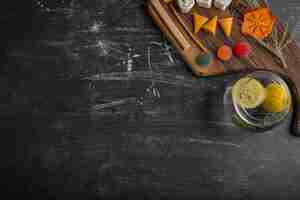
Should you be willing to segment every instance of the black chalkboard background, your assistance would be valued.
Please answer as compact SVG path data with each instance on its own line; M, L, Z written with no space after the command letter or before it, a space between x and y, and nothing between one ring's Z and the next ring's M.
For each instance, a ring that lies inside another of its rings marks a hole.
M223 96L227 84L238 78L239 74L222 77L195 80L174 49L166 42L145 12L143 0L44 0L28 1L5 0L0 8L1 33L0 42L1 65L0 70L0 81L1 175L1 188L12 197L21 194L22 198L41 199L260 199L300 199L300 139L292 136L288 133L290 118L277 128L264 133L254 133L235 127L226 114L223 103ZM284 18L288 18L286 10L297 10L296 6L287 7L295 1L291 0L283 2L272 0L272 5L276 14Z

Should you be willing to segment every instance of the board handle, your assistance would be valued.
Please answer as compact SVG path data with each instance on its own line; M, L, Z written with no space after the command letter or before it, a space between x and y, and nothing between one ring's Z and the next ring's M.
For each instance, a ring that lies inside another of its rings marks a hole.
M296 136L300 136L300 107L297 105L293 106L296 107L297 107L294 111L291 130L292 134ZM297 103L298 105L298 102Z
M190 44L182 33L178 29L169 15L164 9L160 1L161 0L152 0L151 2L150 0L150 5L153 6L154 9L153 9L156 13L156 17L159 18L162 23L164 23L165 26L176 41L183 50L189 49L191 46Z
M293 113L290 130L291 134L295 136L299 136L300 138L300 107L299 105L300 101L300 97L299 93L300 85L298 84L293 80L292 80L290 76L284 75L282 73L282 76L288 85L292 96Z
M292 94L293 102L293 112L291 128L291 133L295 136L300 136L300 111L299 100L300 102L299 90L296 85L295 82L289 79L288 82Z

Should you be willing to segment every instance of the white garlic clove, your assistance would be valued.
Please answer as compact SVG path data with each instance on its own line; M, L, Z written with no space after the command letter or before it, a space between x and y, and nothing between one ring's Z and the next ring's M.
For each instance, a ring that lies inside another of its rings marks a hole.
M210 8L212 7L212 0L196 0L197 3L199 7Z
M193 0L177 0L177 4L179 8L182 13L187 13L192 9L195 4L195 1Z

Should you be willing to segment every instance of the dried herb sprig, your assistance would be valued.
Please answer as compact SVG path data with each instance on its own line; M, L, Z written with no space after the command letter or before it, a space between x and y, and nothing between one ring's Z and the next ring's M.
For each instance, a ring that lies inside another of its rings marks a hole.
M285 59L284 56L283 50L287 47L287 45L291 43L293 40L294 31L293 31L290 33L290 23L288 19L288 22L282 27L282 25L278 23L276 23L276 25L273 29L271 36L270 34L271 46L268 41L264 40L257 40L260 45L261 45L274 55L278 57L281 63L284 68L287 68L287 64ZM282 29L284 30L279 30Z
M257 42L263 47L278 58L284 68L287 68L287 64L284 55L283 51L287 46L289 44L293 41L294 30L290 32L290 20L288 20L288 22L283 26L277 22L273 29L269 39L261 40L256 39ZM239 0L235 1L234 6L240 5L245 7L245 6L249 8L256 8L261 6L268 7L269 7L269 4L267 0ZM237 8L232 8L231 10L233 11Z

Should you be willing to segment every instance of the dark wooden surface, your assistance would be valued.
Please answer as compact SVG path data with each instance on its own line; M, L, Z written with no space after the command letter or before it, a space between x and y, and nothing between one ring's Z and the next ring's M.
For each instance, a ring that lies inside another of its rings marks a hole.
M1 158L1 181L2 189L11 194L22 194L33 199L188 199L196 198L225 199L300 199L300 139L290 135L288 130L290 119L286 120L282 125L268 132L257 134L235 127L228 118L224 109L223 100L224 89L229 82L236 79L238 75L195 80L182 62L177 54L164 40L145 12L144 1L140 0L32 1L20 1L12 0L1 6L1 59L0 78Z

